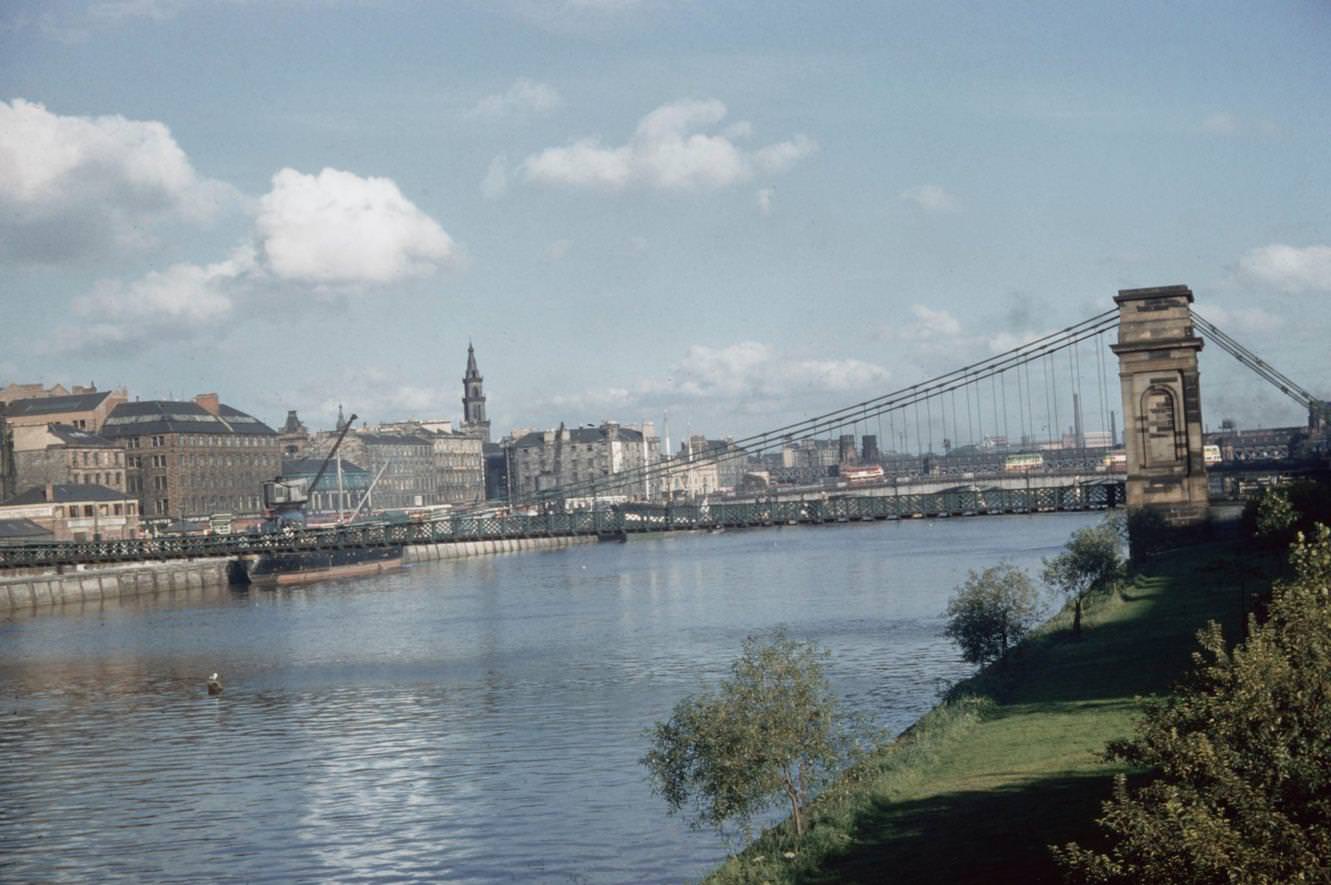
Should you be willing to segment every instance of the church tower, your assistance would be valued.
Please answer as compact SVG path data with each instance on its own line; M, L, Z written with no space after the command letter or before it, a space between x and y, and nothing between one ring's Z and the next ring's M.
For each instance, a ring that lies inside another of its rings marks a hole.
M490 423L486 416L485 399L483 392L483 379L478 369L473 346L469 340L467 365L463 381L464 386L462 431L480 438L485 442L491 442Z

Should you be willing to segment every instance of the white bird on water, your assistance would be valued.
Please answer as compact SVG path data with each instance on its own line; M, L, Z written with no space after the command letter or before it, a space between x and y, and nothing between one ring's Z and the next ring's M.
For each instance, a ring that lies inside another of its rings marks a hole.
M219 695L223 692L223 687L221 679L218 673L214 672L209 678L207 682L208 695Z

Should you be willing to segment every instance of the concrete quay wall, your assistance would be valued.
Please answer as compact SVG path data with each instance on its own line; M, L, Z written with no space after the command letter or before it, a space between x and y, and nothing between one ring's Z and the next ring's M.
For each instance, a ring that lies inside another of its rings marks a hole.
M192 590L215 585L226 587L228 558L218 557L145 564L107 566L55 573L12 575L0 575L0 611L105 601L157 593Z
M579 544L596 543L599 539L593 535L582 536L522 538L481 541L452 542L406 546L404 552L404 562L421 562L525 551L559 549Z

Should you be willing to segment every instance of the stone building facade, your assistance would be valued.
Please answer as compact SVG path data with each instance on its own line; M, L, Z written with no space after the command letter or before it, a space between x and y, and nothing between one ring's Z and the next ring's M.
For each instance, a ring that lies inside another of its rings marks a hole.
M13 433L17 485L22 488L50 484L88 484L102 486L122 493L127 490L125 449L118 442L100 434L66 425L52 424L16 428Z
M139 537L140 531L139 503L126 493L96 485L76 484L48 484L30 488L0 504L0 520L28 520L51 532L54 541L124 540Z
M217 394L201 394L192 401L138 401L119 404L104 424L102 434L126 447L127 492L139 499L144 518L182 518L228 513L239 516L257 516L263 514L262 484L281 474L281 451L277 432L253 416L219 402Z
M581 496L580 486L599 480L596 490L598 495L621 497L631 500L646 500L661 495L660 483L643 475L644 465L656 465L660 460L660 441L649 422L642 430L608 421L599 426L569 429L562 425L554 430L529 432L511 442L509 460L509 483L518 502L560 489L568 489L571 495ZM622 481L616 482L611 478L618 474L627 474Z

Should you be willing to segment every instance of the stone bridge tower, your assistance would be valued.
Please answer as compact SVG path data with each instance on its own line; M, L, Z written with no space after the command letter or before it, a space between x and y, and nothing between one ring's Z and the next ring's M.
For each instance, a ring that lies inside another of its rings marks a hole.
M1197 355L1204 343L1194 332L1190 306L1194 299L1189 287L1178 285L1153 288L1121 290L1115 299L1120 309L1118 340L1110 349L1118 356L1127 454L1127 499L1129 508L1143 508L1154 511L1173 527L1203 525L1209 518L1209 500L1204 458Z

